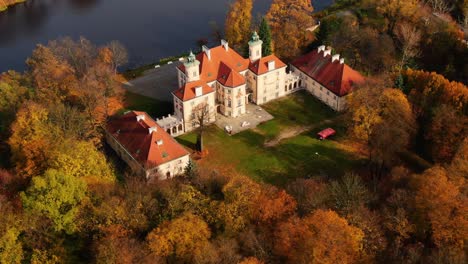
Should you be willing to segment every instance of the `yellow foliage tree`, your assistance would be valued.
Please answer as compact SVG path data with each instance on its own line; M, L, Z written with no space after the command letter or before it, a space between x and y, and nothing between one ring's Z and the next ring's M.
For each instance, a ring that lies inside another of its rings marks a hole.
M10 146L12 154L12 160L14 163L16 168L20 175L28 177L42 174L45 170L47 166L47 160L50 155L51 150L55 145L56 140L49 135L57 134L53 131L55 128L47 125L48 115L48 110L36 103L28 102L18 111L16 119L11 128L12 134L8 142Z
M225 36L232 46L239 50L245 45L246 45L250 34L251 21L252 17L253 0L236 0L234 3L230 4L230 8L228 12L225 24Z
M307 45L308 36L306 29L314 25L314 21L311 14L313 10L310 0L274 0L266 16L272 31L273 41L275 48L275 53L282 58L292 58L299 54L302 48Z
M199 217L190 213L187 213L172 221L164 222L157 228L150 232L147 238L149 247L155 255L163 257L174 257L177 259L188 262L203 254L204 250L209 244L209 240L211 233L205 221Z

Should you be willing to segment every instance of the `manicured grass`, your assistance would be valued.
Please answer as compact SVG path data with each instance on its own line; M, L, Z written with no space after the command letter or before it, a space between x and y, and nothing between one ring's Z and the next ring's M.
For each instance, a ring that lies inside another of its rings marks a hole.
M282 130L288 127L295 126L309 126L324 120L333 118L338 114L319 101L314 97L305 91L301 91L286 97L285 97L262 106L268 112L276 118L257 127L267 139L275 138L280 132Z
M138 94L127 91L125 95L125 109L122 110L122 112L129 110L134 110L147 112L151 116L155 117L164 116L173 113L172 103L155 99Z
M214 169L233 169L256 180L281 186L295 178L304 178L318 176L339 177L345 172L361 166L365 162L356 154L348 151L340 142L328 140L322 141L316 139L315 131L309 132L284 140L272 147L265 147L264 142L290 126L312 125L337 115L334 112L325 108L311 96L305 93L300 93L266 105L265 109L274 115L276 119L265 123L258 130L249 130L230 136L214 125L209 127L204 134L204 141L205 147L210 153L200 161L199 165ZM190 133L176 139L181 143L192 149L196 139L195 133ZM284 109L280 105L284 103Z

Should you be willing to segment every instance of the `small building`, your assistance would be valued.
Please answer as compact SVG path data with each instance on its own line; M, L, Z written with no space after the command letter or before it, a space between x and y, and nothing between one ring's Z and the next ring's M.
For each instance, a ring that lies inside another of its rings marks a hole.
M148 180L165 179L173 177L183 173L189 162L189 152L161 127L145 112L130 111L121 116L114 118L107 123L106 130L106 141L110 145L123 161L137 174L143 174Z
M331 49L327 49L324 45L315 50L305 55L294 60L291 64L291 71L300 77L302 81L301 85L313 95L336 111L341 111L345 109L347 97L352 91L356 84L364 82L364 77L359 73L344 63L344 59L338 54L334 55L331 54Z

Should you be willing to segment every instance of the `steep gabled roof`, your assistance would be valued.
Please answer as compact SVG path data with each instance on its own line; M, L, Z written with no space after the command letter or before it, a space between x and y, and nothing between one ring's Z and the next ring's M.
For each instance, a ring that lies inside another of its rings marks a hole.
M205 52L200 53L195 57L200 63L200 79L201 80L187 83L172 93L183 101L186 101L195 98L195 93L194 88L201 86L203 87L203 95L215 91L206 84L217 80L219 82L223 85L229 87L236 87L245 84L245 78L239 73L248 69L249 65L249 60L244 58L234 50L231 48L226 49L223 45L218 46L210 49L210 60ZM185 67L183 63L177 67L178 69L185 73Z
M196 97L195 88L198 87L202 87L202 95L208 94L214 92L214 89L207 85L205 81L199 80L200 81L195 81L186 83L186 84L175 91L173 93L176 97L183 101L187 101L195 98Z
M324 56L324 51L315 50L303 56L298 58L292 62L294 66L318 82L336 95L340 96L344 96L350 93L355 85L363 82L364 78L361 74L350 67L346 64L336 60L332 63L332 56L328 55Z
M197 60L200 61L200 79L208 83L216 80L218 75L218 71L220 68L220 64L222 63L233 70L239 73L248 69L249 65L249 60L244 58L238 53L234 49L230 48L226 50L222 45L215 47L210 49L211 59L209 59L205 52L200 52L196 57ZM183 64L177 66L181 71L185 73L185 68Z
M218 70L218 74L217 81L223 85L229 87L237 87L246 83L245 79L246 78L236 71L235 71L227 65L222 62L221 62Z
M273 61L275 61L275 69L286 67L286 63L285 65L279 58L274 55L270 55L265 57L264 57L254 62L249 64L249 69L257 75L260 75L268 72L269 71L268 66L268 62Z
M149 168L154 167L190 154L189 152L179 144L152 119L149 115L144 112L131 111L119 117L114 118L107 123L106 130L124 147L127 152L145 168ZM144 118L138 121L136 116L143 116ZM151 133L148 129L155 128Z

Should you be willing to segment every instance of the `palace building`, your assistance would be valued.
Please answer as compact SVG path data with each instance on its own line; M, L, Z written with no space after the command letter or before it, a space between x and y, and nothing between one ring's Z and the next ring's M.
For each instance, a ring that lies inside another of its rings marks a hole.
M246 113L246 104L253 103L260 105L288 94L299 88L299 78L286 73L287 65L274 55L262 56L262 42L255 31L249 43L249 58L244 58L234 50L230 48L228 43L222 39L221 45L213 48L202 46L202 52L197 55L191 53L177 69L178 82L179 88L173 92L174 114L156 121L173 136L191 131L200 125L197 116L199 111L206 111L205 123L214 123L217 114L235 118Z
M321 46L317 49L293 61L289 68L291 72L287 73L287 65L274 55L262 56L262 47L263 43L255 31L249 42L249 58L245 58L229 47L228 41L222 40L221 45L213 48L203 46L201 52L196 55L192 53L176 68L179 88L172 92L174 108L174 114L158 119L157 123L166 131L173 136L177 136L195 129L200 125L200 111L204 114L204 123L208 124L216 121L217 114L235 118L246 114L246 105L250 103L261 105L270 101L300 90L305 89L337 112L345 109L347 96L356 84L362 83L364 79L361 74L345 64L343 59L338 55L332 55L331 50Z

